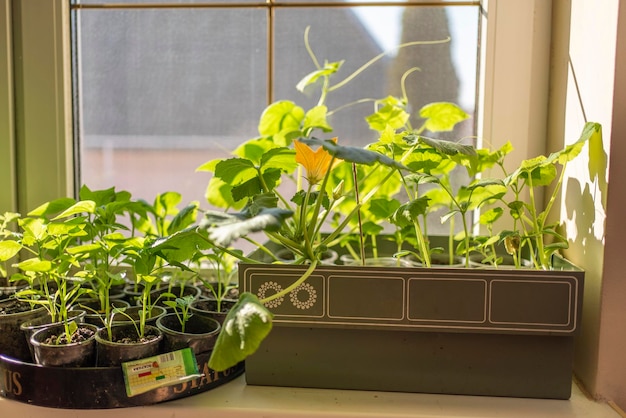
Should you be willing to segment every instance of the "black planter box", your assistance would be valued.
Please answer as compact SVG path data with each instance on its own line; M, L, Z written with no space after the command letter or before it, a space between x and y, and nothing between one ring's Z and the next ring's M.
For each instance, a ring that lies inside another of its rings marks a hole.
M268 307L274 314L274 328L256 353L246 360L246 379L248 384L260 385L500 396L567 399L571 394L574 334L578 331L582 304L584 272L560 258L556 271L494 269L319 266L307 281L285 298L270 302ZM306 266L298 266L243 263L239 265L240 289L264 297L290 285L306 270Z

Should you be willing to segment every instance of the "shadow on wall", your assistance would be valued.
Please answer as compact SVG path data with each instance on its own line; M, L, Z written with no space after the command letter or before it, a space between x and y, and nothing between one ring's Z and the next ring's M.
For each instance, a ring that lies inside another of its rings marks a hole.
M593 388L597 368L601 294L603 269L605 220L608 183L608 158L603 147L601 135L589 140L590 154L588 169L589 175L588 182L572 177L568 178L564 191L564 198L565 217L561 226L568 238L569 249L565 251L567 257L585 269L585 284L582 321L577 339L575 354L575 374L580 377L588 387Z

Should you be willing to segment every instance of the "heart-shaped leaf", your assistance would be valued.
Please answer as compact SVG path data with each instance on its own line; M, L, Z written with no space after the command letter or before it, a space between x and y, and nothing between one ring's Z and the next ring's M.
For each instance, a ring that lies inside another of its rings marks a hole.
M229 312L225 319L208 364L211 369L218 371L222 371L234 366L256 351L261 343L272 329L272 314L259 300L256 296L250 293L245 292L240 295L238 302Z

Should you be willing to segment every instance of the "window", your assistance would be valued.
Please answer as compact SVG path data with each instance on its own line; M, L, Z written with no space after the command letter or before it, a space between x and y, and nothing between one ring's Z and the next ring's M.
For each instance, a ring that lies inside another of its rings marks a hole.
M0 17L7 22L7 31L12 40L3 44L0 53L6 54L8 66L12 71L7 78L2 72L0 99L7 97L8 111L1 107L3 119L9 114L13 124L7 131L14 133L12 140L15 180L0 191L0 196L24 212L45 200L73 193L73 165L72 131L90 133L85 114L73 121L71 109L72 99L70 39L70 14L143 14L158 15L168 10L162 6L151 11L136 9L114 9L112 4L99 8L94 1L84 2L79 9L68 0L0 1L3 12ZM550 3L542 0L516 0L500 2L482 0L484 24L481 33L482 70L478 108L475 120L479 126L478 136L491 142L511 140L520 152L520 158L534 153L532 139L541 143L545 131L550 25ZM271 98L262 93L267 87L262 83L250 89L261 97L246 98L246 106L257 106L245 122L240 116L234 124L241 128L240 139L254 136L258 112ZM291 46L300 43L303 25L294 25L300 33L285 35L285 26L277 19L287 15L287 26L291 14L305 8L293 6L276 11L275 37L278 55L287 38ZM193 15L207 12L198 4L176 1L179 5L169 12L184 13L187 6ZM246 67L249 71L265 71L266 63L256 62L253 67L248 63ZM326 30L312 25L312 45L317 48L314 37ZM190 175L196 187L204 188L204 182L199 180L200 172ZM365 7L366 2L356 2L348 7L344 2L342 7L354 10ZM251 27L244 27L248 37L246 49L254 41ZM121 165L113 174L132 178ZM193 170L196 162L185 163L184 170ZM80 17L74 24L75 33L80 33ZM391 3L383 8L388 11L400 6ZM84 86L85 77L78 77L78 87ZM316 49L320 59L328 58L320 49ZM267 7L264 2L255 9L263 8L267 16ZM80 176L81 181L89 181L84 171ZM212 157L204 155L197 160L202 162ZM453 7L476 9L477 5ZM338 33L332 43L337 43L342 37ZM206 47L216 47L215 42L207 42ZM103 73L110 68L105 65L99 72ZM382 19L382 7L376 14ZM462 59L461 65L472 66ZM273 92L276 99L283 93ZM172 166L174 158L165 161ZM169 188L164 183L158 190ZM99 105L101 111L105 111L105 105ZM109 31L111 37L120 36ZM447 7L452 3L441 1ZM150 25L159 25L154 19ZM169 34L163 26L163 35ZM99 161L108 163L108 157ZM129 164L137 163L133 157ZM142 154L150 155L144 148Z
M202 200L208 177L205 173L194 173L195 168L209 160L224 156L242 142L257 135L257 122L262 111L272 100L289 99L308 109L316 103L318 97L308 97L295 90L296 83L315 68L305 48L304 31L308 25L310 45L320 62L345 60L336 78L340 81L372 58L385 52L389 53L328 99L330 111L365 97L379 99L391 93L399 95L401 74L413 66L421 68L408 79L409 94L416 111L424 104L435 101L451 101L462 104L468 113L475 114L479 15L479 3L450 1L435 5L418 1L403 3L368 3L291 1L278 4L243 1L223 3L193 1L169 2L75 0L72 7L77 103L75 111L78 116L79 182L94 188L115 187L128 190L135 196L151 200L156 194L169 190L181 191L184 201ZM336 121L329 120L341 142L364 145L376 139L363 120L373 109L370 102L341 109ZM451 36L452 42L396 49L397 44L412 41L443 40ZM475 137L472 122L467 122L453 137Z

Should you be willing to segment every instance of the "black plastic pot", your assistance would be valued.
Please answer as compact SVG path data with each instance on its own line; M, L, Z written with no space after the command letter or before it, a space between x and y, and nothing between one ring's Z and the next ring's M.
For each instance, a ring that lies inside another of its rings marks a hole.
M92 334L83 341L67 344L49 344L44 342L51 336L58 335L64 333L64 325L56 325L41 329L35 332L31 338L36 363L44 366L57 367L89 367L95 365L95 334L98 329L95 325L84 323L79 325L79 329L85 329Z
M95 336L96 342L97 362L97 366L104 367L118 366L125 362L154 356L159 354L163 336L160 330L153 326L146 326L145 332L146 340L132 343L122 342L124 338L137 339L137 331L135 327L132 323L122 324L112 325L111 329L112 335L112 342L108 338L106 327L99 329Z
M87 312L85 316L84 322L100 327L104 325L103 313L99 312L100 306L100 300L88 300L86 301L81 301L71 309L83 310ZM122 299L118 299L114 300L111 300L111 308L127 308L131 305L126 301Z
M5 277L0 277L0 300L6 299L13 295L18 291L23 289L27 287L29 283L22 281L15 283L9 282L9 279Z
M220 304L220 309L218 312L217 304L217 300L213 299L203 298L191 302L190 309L194 314L215 319L222 325L229 311L237 302L237 300L227 299L222 300Z
M52 322L49 314L23 323L19 326L24 335L31 353L31 361L34 361L34 353L32 344L30 342L32 335L37 331L44 328L56 325L60 325L64 322L60 321ZM86 312L81 310L72 310L68 312L68 320L71 322L83 323Z
M185 327L185 332L182 332L182 328L179 320L175 313L169 313L160 317L157 321L157 327L162 331L164 338L164 351L173 351L189 347L197 354L212 350L214 346L221 327L218 321L212 318L195 315L191 315L187 321Z
M0 300L0 353L13 358L23 361L32 361L29 345L20 328L22 323L46 317L48 311L43 307L39 307L35 309L31 309L30 305L25 302L20 302L14 299ZM23 310L15 313L1 313L2 312L10 312L10 308L16 307L21 306Z

